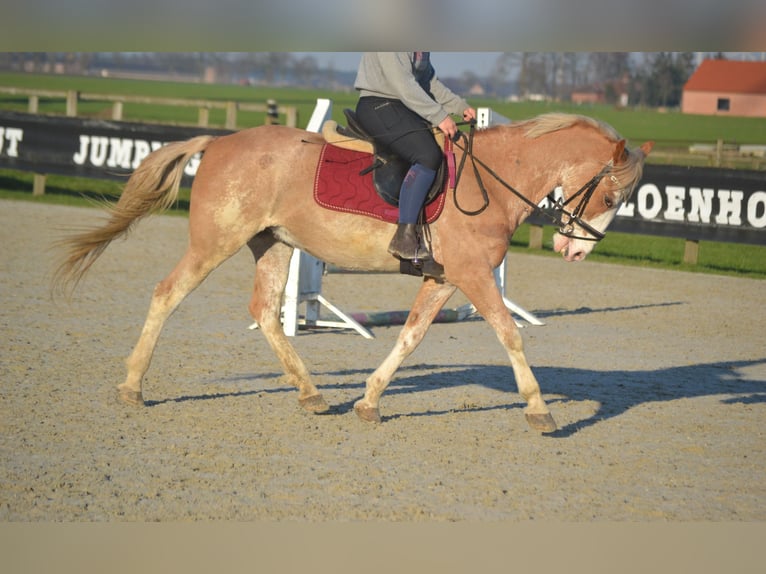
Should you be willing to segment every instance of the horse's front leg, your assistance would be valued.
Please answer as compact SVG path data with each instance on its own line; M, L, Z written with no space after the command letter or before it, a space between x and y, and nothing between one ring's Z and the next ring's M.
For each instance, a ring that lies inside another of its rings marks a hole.
M455 291L455 286L448 283L441 283L429 278L424 281L416 297L404 326L400 332L395 345L384 361L366 381L366 390L363 398L355 403L354 410L361 420L371 422L380 422L379 402L380 398L403 361L411 354L422 340L439 311Z
M542 396L539 385L525 357L521 335L503 300L502 295L498 289L490 269L485 273L475 273L473 269L465 284L457 284L483 317L492 327L509 356L514 373L519 393L527 403L525 414L528 424L534 429L546 433L555 431L557 426Z

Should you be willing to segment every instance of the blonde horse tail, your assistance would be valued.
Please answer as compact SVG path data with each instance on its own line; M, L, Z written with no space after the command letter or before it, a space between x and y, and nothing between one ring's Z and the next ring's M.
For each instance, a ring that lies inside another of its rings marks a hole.
M177 199L185 165L194 155L205 150L216 137L205 135L185 141L169 143L149 154L131 175L116 204L103 204L110 216L102 227L83 231L58 241L53 245L65 251L62 261L54 275L53 290L71 293L93 264L113 240L127 234L135 223L146 216L169 209Z

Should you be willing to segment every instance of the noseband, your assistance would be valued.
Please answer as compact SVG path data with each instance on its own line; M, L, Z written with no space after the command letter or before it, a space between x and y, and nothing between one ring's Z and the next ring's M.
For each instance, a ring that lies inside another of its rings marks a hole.
M554 201L549 197L553 204L551 208L543 209L523 195L500 177L496 172L473 155L473 138L476 124L472 120L470 131L465 148L458 143L457 146L464 150L453 188L453 199L458 210L465 215L474 216L483 212L489 206L489 196L479 173L478 166L482 168L503 186L531 207L534 211L547 218L558 227L558 232L562 235L572 239L578 239L597 242L604 238L605 234L584 221L582 217L593 194L604 176L610 172L613 166L612 159L594 176L566 200L559 199ZM482 207L473 211L462 209L457 200L457 188L466 158L470 157L475 177L481 192L484 202ZM590 237L575 235L575 225L589 233ZM578 197L579 201L573 209L566 209ZM466 135L459 132L465 140Z
M559 227L558 231L561 235L571 238L597 242L604 238L605 234L584 221L581 217L585 210L595 190L603 178L612 168L614 162L610 161L604 168L570 197L564 201L560 198L553 203L553 208L546 213ZM574 224L588 232L593 237L575 236ZM572 211L567 211L566 207L580 196L580 200ZM538 211L545 213L545 210L538 207Z

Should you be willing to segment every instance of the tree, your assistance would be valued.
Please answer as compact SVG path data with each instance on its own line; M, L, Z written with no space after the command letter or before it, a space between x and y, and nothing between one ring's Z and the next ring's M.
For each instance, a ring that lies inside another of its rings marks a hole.
M548 82L548 63L545 53L535 52L524 52L521 56L521 62L519 76L519 91L522 96L527 96L535 94L540 95L549 95Z
M690 52L673 53L669 52L660 52L647 55L643 70L635 76L638 99L642 104L652 106L675 107L680 105L684 85L694 70L695 60L694 53Z
M566 52L527 52L523 53L507 53L502 56L507 69L518 69L518 88L521 95L540 94L553 99L560 100L566 99L576 87L590 84L587 62L588 53Z
M498 57L493 66L488 78L488 86L490 94L497 97L503 92L503 88L507 85L509 76L514 65L514 53L503 53ZM466 78L468 73L473 77L469 80L472 86L480 80L473 72L464 72Z
M302 85L307 86L311 85L315 78L318 71L318 65L315 57L309 56L305 56L294 61L294 71L296 78Z
M471 70L465 70L457 80L455 86L457 90L463 93L467 93L478 83L480 83L481 79L476 73Z

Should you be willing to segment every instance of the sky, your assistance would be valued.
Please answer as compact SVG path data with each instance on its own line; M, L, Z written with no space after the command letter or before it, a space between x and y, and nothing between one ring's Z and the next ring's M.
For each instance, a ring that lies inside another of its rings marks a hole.
M431 52L431 59L439 77L460 77L464 71L469 70L481 77L487 77L491 75L492 70L502 52L476 51L460 52ZM356 71L362 52L293 52L296 56L309 55L315 58L322 69L331 65L336 71ZM756 59L760 61L766 61L766 52L753 52L749 53L735 52L726 52L731 59Z
M464 71L469 70L480 76L488 76L501 53L503 52L477 52L432 52L431 59L438 76L445 77L456 77L461 75ZM336 71L356 71L360 60L361 52L293 52L295 56L310 55L316 59L320 67L332 66Z
M256 51L306 49L395 49L411 45L416 38L419 45L477 50L535 51L746 50L763 50L766 45L766 2L759 0L666 0L659 2L616 2L608 0L474 0L467 3L456 0L390 0L374 3L351 0L276 0L261 2L244 0L134 0L130 2L107 2L100 0L26 0L22 2L6 2L0 20L0 49L4 51ZM486 63L486 53L473 53L472 57Z

